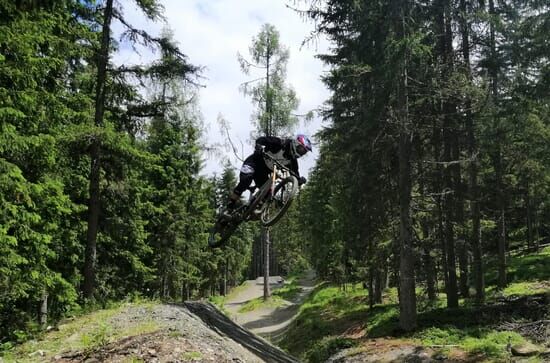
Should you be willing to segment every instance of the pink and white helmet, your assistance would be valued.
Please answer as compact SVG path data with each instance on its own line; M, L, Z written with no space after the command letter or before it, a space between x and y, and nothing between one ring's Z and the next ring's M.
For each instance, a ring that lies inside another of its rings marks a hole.
M312 151L312 145L310 140L306 135L302 134L298 134L291 142L291 151L292 155L294 158L298 158L301 156L305 155L308 151Z

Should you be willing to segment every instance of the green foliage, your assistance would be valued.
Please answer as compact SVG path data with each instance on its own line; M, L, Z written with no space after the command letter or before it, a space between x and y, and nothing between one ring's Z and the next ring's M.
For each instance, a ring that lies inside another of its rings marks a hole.
M352 339L337 337L327 337L318 342L307 352L305 356L308 362L319 363L327 361L327 359L340 350L353 347L356 343Z
M284 286L273 291L273 296L277 296L285 300L292 300L303 290L298 285L298 281L296 277L292 278L287 278Z
M408 1L361 2L328 0L322 3L312 1L304 13L316 22L316 31L328 37L332 46L328 53L319 56L331 70L322 78L331 93L321 112L326 122L316 136L320 155L302 195L297 222L306 240L306 255L321 278L340 284L362 281L371 291L371 303L378 303L381 284L396 287L403 278L425 286L430 295L426 305L436 304L436 281L444 282L451 303L467 297L474 282L480 292L482 280L474 275L496 256L504 263L504 249L535 248L549 237L548 219L550 166L549 162L548 68L540 50L543 43L540 33L548 19L547 6L537 2L525 2L519 5L509 1L484 3L476 6L464 1L424 4ZM544 287L548 274L544 257L536 257L518 266L513 256L507 265L508 283L518 283L525 278ZM412 248L404 257L400 248L409 214L412 225ZM494 284L505 269L497 270L496 264L488 266L486 286ZM399 269L409 258L416 276L399 276ZM411 178L411 191L398 187ZM401 294L411 307L412 294ZM518 285L507 293L522 292ZM397 153L410 143L410 149Z
M146 301L139 303L131 303L117 304L113 307L107 309L91 312L87 311L78 316L74 316L66 320L62 320L56 329L41 335L39 339L29 340L19 345L10 347L4 346L4 350L0 354L6 362L36 362L36 356L31 354L41 350L45 353L44 360L51 359L56 355L69 351L92 351L103 348L108 344L125 337L150 333L158 330L159 326L156 322L147 319L129 323L116 329L114 327L118 315L129 309L138 308L150 309L154 306L155 302Z
M529 283L535 284L550 280L550 249L547 247L539 253L516 254L511 256L508 260L508 275L509 281L513 284L507 289L510 293L514 288L518 289L521 286L531 285ZM487 266L486 279L488 285L496 285L497 276L496 272L497 268L495 260L490 260Z
M300 308L299 313L280 345L296 356L304 356L313 353L315 344L327 347L322 349L332 350L336 347L330 343L330 336L335 337L344 332L351 323L364 321L368 316L365 301L365 290L359 289L352 291L343 291L338 288L324 284L317 286Z
M265 307L270 308L274 308L284 306L284 299L277 295L273 294L266 300L264 300L263 297L260 297L250 300L239 309L238 313L244 313L256 310Z
M259 133L264 135L277 136L289 131L298 123L298 118L291 113L297 108L299 102L295 92L286 82L286 67L290 53L280 42L280 34L272 24L264 24L260 32L252 41L249 51L253 62L248 61L239 55L239 62L244 73L248 75L251 67L265 69L265 73L260 75L261 79L243 83L242 90L244 94L250 96L256 109L253 120Z
M515 344L524 343L525 339L516 332L499 332L486 328L474 327L476 328L459 329L453 326L441 326L428 328L415 333L414 337L420 340L423 345L431 346L436 345L456 345L468 352L474 354L481 354L486 357L497 358L504 358L507 354L506 348L507 344Z
M103 119L94 124L99 39L104 13L94 3L73 0L50 3L0 1L0 131L0 329L0 341L7 347L10 341L22 341L40 335L38 308L47 300L47 324L53 324L65 315L109 306L112 301L140 296L157 296L173 299L205 294L205 284L211 289L219 268L210 269L211 263L222 259L204 248L212 211L207 197L213 187L200 175L201 159L199 142L202 126L197 109L195 91L187 83L197 70L176 47L168 34L152 37L126 23L125 39L152 46L161 53L161 58L149 65L139 65L126 69L108 64L105 111ZM81 288L90 195L90 164L93 160L101 165L99 180L100 208L96 250L87 255L96 255L94 297L85 308L77 290ZM162 6L149 0L136 3L150 19L160 19ZM96 144L100 149L100 158L94 160L90 151ZM100 336L88 335L89 341L101 341ZM150 96L146 97L142 87L148 87Z
M187 360L191 360L193 361L202 359L202 354L199 352L186 352L182 354L182 359Z

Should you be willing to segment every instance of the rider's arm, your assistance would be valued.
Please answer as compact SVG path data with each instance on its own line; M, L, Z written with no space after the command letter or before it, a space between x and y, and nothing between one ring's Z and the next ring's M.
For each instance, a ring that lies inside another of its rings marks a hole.
M300 177L298 165L297 159L291 159L290 170L291 170L295 173L297 178L299 178Z
M296 177L298 180L300 186L306 183L306 178L302 176L300 176L298 168L298 163L296 159L292 159L291 162L290 169L294 172Z

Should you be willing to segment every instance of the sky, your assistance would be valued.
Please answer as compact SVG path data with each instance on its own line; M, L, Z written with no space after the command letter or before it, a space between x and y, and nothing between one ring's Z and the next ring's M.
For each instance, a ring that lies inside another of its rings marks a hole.
M287 67L287 81L295 90L301 103L296 113L303 114L320 107L329 96L329 92L320 79L328 69L314 55L328 52L328 42L322 37L302 47L303 42L314 29L313 22L304 19L286 5L293 5L293 1L283 0L159 0L165 9L165 23L154 23L145 19L132 2L121 1L127 21L137 27L157 35L167 25L172 31L181 51L188 56L190 63L204 68L200 82L203 86L199 90L200 109L205 127L205 142L210 146L225 142L217 120L220 114L229 123L231 140L238 146L243 146L239 154L245 157L251 152L250 133L254 128L251 119L253 108L250 100L239 91L239 85L254 78L253 74L247 76L241 71L237 57L237 52L250 60L248 50L254 36L258 34L263 24L270 23L280 32L280 42L290 50L290 56ZM139 55L130 47L121 44L120 50L113 60L119 64L132 64L150 61L155 56L143 50ZM218 156L204 154L205 164L202 174L209 175L221 172L222 159ZM302 175L307 175L308 171L314 166L318 151L314 143L314 151L299 160ZM323 125L317 115L314 120L299 126L296 131L312 135ZM237 169L241 163L230 150L220 149ZM114 24L114 34L120 33L121 24Z

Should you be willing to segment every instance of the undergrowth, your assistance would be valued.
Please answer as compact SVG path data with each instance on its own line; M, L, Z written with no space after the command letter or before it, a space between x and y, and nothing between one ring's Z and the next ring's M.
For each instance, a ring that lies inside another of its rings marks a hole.
M456 309L446 309L446 295L440 292L436 301L430 302L420 296L418 300L418 329L412 334L406 334L399 329L399 310L396 288L386 290L383 303L369 309L367 291L354 284L344 291L338 287L325 283L316 288L301 307L298 315L285 337L279 345L304 361L320 363L340 349L362 344L360 340L384 337L406 339L423 346L455 346L471 355L497 361L505 356L507 346L526 342L525 338L515 332L496 331L494 327L504 318L513 319L521 319L524 311L514 305L507 306L505 302L495 304L497 297L519 297L550 292L550 246L539 253L522 256L513 256L509 258L509 278L511 282L506 289L499 291L493 286L487 287L488 305L480 307L465 299L461 299L461 306ZM363 338L354 340L347 337L349 331L364 331ZM492 265L488 265L487 278L488 283L495 283ZM423 292L418 288L417 293Z
M147 309L152 309L155 303L148 301L143 301L139 303L130 303L120 304L112 308L97 311L62 321L56 329L44 334L39 340L30 340L20 345L9 348L0 353L5 362L36 362L38 352L44 353L40 360L48 360L58 353L69 351L91 351L99 349L126 336L138 335L153 332L159 329L159 325L150 319L133 324L129 324L123 328L114 328L110 320L128 308L137 306Z

